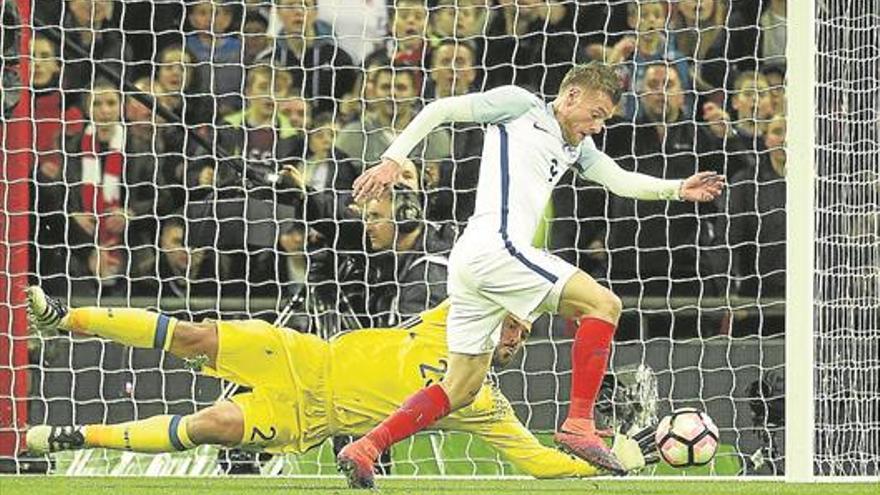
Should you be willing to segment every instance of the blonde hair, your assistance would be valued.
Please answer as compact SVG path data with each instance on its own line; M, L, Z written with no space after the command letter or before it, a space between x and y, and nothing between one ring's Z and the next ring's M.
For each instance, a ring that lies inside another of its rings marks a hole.
M596 90L606 93L614 104L618 103L622 95L622 91L620 79L616 72L610 66L597 62L591 62L586 64L580 64L576 65L569 70L564 77L559 89L560 94L566 89L571 86L577 86L586 90Z
M739 74L736 78L734 84L734 91L742 91L746 84L753 81L755 82L755 90L761 90L760 83L763 82L764 87L769 87L769 82L764 74L756 71L746 71Z

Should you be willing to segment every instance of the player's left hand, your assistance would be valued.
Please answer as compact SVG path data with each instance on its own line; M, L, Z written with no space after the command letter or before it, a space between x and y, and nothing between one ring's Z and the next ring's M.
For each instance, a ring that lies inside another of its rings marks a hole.
M401 165L395 161L387 158L383 158L380 164L373 167L367 170L356 179L353 184L353 192L355 201L360 203L369 199L380 197L386 191L390 189L399 179L401 171Z
M714 172L699 172L684 180L681 185L679 193L681 199L694 202L707 202L712 201L718 197L721 193L725 184L725 177Z

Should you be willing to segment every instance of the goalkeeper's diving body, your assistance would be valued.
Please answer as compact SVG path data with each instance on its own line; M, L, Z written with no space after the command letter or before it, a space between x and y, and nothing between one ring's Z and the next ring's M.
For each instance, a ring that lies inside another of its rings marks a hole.
M609 66L593 63L573 67L562 80L556 99L549 103L517 86L504 86L484 92L438 99L424 107L382 155L382 162L362 174L354 183L355 198L362 200L385 193L398 179L403 160L436 126L452 122L487 123L481 161L475 211L449 255L447 292L451 302L447 325L449 365L442 382L424 388L405 400L397 411L362 438L346 446L336 457L340 468L346 472L353 487L374 487L372 465L380 451L477 400L507 313L529 322L545 311L577 322L578 328L572 348L572 380L570 413L553 439L561 448L612 472L621 473L626 470L597 434L592 411L607 365L610 347L621 311L620 299L585 273L557 257L530 246L552 192L568 167L582 177L605 186L617 195L646 200L682 200L709 202L720 196L725 178L713 172L698 172L683 180L667 180L621 169L610 157L598 150L591 136L600 131L621 97L620 80Z
M30 325L42 332L58 329L76 334L100 336L131 347L163 349L180 358L204 361L202 373L252 388L190 415L160 415L127 423L59 426L33 425L27 433L28 450L33 453L96 447L151 453L181 451L208 444L281 453L303 453L333 435L362 435L389 414L411 393L441 379L447 367L445 325L449 302L425 312L398 328L360 330L342 334L329 341L257 320L243 320L188 322L145 310L124 308L68 308L36 286L27 289ZM543 446L517 418L506 398L487 380L471 405L435 424L440 429L473 433L491 445L520 470L537 478L586 477L602 474L602 469L553 448ZM506 317L502 336L494 353L496 365L504 365L512 359L531 330L529 323ZM644 458L634 440L618 435L615 451L625 452L631 470L644 466Z

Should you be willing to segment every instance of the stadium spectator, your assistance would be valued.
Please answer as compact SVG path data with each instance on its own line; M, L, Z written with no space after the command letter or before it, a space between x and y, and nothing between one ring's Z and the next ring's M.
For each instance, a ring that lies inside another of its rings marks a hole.
M131 131L137 134L144 133L134 145L143 147L138 152L138 159L151 160L150 154L154 153L152 140L155 140L155 152L159 153L158 172L155 178L160 188L157 214L164 215L181 210L186 199L187 170L199 164L198 155L206 155L206 151L198 147L192 139L186 139L185 125L198 126L210 119L212 100L204 95L193 94L198 85L196 73L192 68L192 56L179 45L168 45L157 53L153 79L151 85L141 84L137 86L155 98L157 107L161 106L182 120L164 121L154 110L144 108L130 100L125 112L131 111L138 117ZM208 126L195 127L201 135L207 136ZM138 170L148 172L135 165L135 176ZM155 138L147 136L148 131L155 134Z
M765 77L768 83L769 89L770 104L774 115L786 115L785 73L784 69L774 66L762 68L762 73Z
M787 11L786 0L771 0L765 3L765 7L760 19L760 47L761 65L768 66L785 67L785 60Z
M710 203L698 205L682 202L664 204L614 197L609 204L608 249L610 253L610 275L616 293L658 296L695 294L712 288L701 285L713 275L721 276L720 260L714 258L712 252L700 251L700 247L714 244L713 229L717 207ZM716 140L685 114L685 93L676 70L661 62L647 65L639 93L641 113L634 125L610 125L607 132L606 151L625 169L672 179L685 178L696 172L709 171L724 172L730 158L714 147Z
M426 42L428 34L428 8L426 3L421 0L395 0L391 3L391 35L388 39L386 46L386 51L394 66L426 67L428 46ZM415 82L420 86L421 80Z
M342 49L351 56L354 63L359 64L371 53L381 48L388 33L388 2L384 0L319 0L317 3L318 19L332 27L334 38Z
M244 110L228 115L217 126L217 144L231 157L243 159L248 167L261 167L266 173L279 171L277 161L301 157L305 138L302 130L294 127L283 111L279 111L277 103L278 94L288 91L284 88L285 77L282 72L265 65L258 65L247 71ZM190 187L210 188L215 186L223 188L234 185L238 180L233 166L226 166L209 158L197 161L189 167L187 181ZM219 175L215 177L216 168L219 164Z
M162 222L161 229L158 238L158 254L153 250L148 251L152 257L152 263L143 263L149 269L139 273L135 280L135 292L141 295L164 298L216 297L220 278L228 281L229 259L222 256L217 264L211 249L193 249L187 246L187 224L178 216L170 216ZM221 272L215 271L218 265Z
M199 91L213 96L215 104L210 120L217 120L242 107L240 97L243 77L242 58L243 49L242 42L232 24L239 16L236 8L231 1L200 1L187 5L187 21L191 29L185 40L185 48L192 55L200 84Z
M693 105L691 67L686 58L675 49L674 44L668 42L665 30L669 15L667 3L661 0L647 0L627 3L627 17L629 26L637 32L634 48L627 48L624 53L631 50L631 56L624 59L624 87L627 91L621 103L619 110L625 120L631 121L638 117L640 110L635 93L636 89L643 86L643 79L647 68L652 62L663 61L676 70L685 98L683 114L690 117Z
M336 238L336 221L357 221L356 213L349 210L353 202L351 194L352 182L359 172L353 161L333 146L337 130L336 125L327 113L316 116L309 131L307 141L307 150L303 159L284 167L283 175L294 189L297 198L292 201L286 195L284 199L304 209L304 216L309 226L316 231L316 241L330 242Z
M398 189L406 201L392 209L391 198L361 206L346 202L351 200L350 190L355 168L350 168L344 177L338 172L336 180L345 179L348 183L337 190L316 191L306 183L302 168L286 166L284 172L296 188L307 193L306 216L309 233L309 255L312 262L309 279L326 308L339 308L337 298L341 292L347 296L343 306L350 307L352 312L365 318L356 324L342 323L342 329L357 328L371 324L383 325L400 319L401 312L424 302L425 294L437 294L437 288L421 290L417 287L405 292L406 298L400 303L395 282L425 280L424 271L430 264L413 271L417 267L411 254L445 252L443 246L455 236L455 230L449 226L439 227L425 221L423 196L418 190L419 183L417 170L412 161L405 161ZM376 253L368 263L364 255L366 249ZM369 302L365 296L366 283L371 290ZM407 218L389 217L390 214L407 214ZM346 160L337 160L337 167L344 166ZM405 222L405 228L399 229L400 221Z
M334 144L338 129L332 118L329 114L320 114L310 124L307 152L302 167L303 182L305 187L316 192L332 191L345 196L344 207L352 203L350 194L351 184L357 173L351 161L342 153L335 149Z
M450 136L452 140L452 159L442 162L437 171L439 176L434 187L436 191L431 197L428 218L435 220L454 220L462 226L473 213L476 194L477 180L480 174L480 155L483 149L483 130L479 125L456 122L449 126ZM431 80L433 84L433 91L436 98L467 94L473 89L477 74L474 49L472 44L446 40L438 44L431 53Z
M477 76L477 70L475 66L475 53L472 45L451 40L444 40L434 47L431 54L429 72L435 98L466 94L471 91Z
M267 175L280 171L281 162L302 159L305 135L304 129L295 127L279 108L279 99L289 93L290 77L285 72L266 65L258 65L247 71L244 110L227 116L216 127L216 143L228 157L215 160L211 157L193 161L188 169L187 182L192 189L190 195L199 197L211 194L227 198L240 197L245 186L257 198L270 192L265 183L258 180L242 181L237 164L242 162L248 170ZM277 262L274 251L263 246L249 246L243 251L236 243L236 252L223 254L222 259L229 258L233 270L227 274L234 281L227 285L236 294L266 295L273 294L277 288ZM242 239L226 238L227 243L246 242Z
M738 70L748 70L754 68L755 42L755 28L748 26L740 13L732 8L728 0L681 0L676 3L670 28L670 37L674 44L677 52L688 58L694 65L696 88L701 91L711 91L728 86L727 75Z
M288 80L282 73L264 65L260 65L248 70L244 94L245 98L245 106L242 111L227 116L219 127L218 142L225 146L228 151L237 156L241 156L247 161L262 162L267 160L294 157L301 153L303 142L302 128L295 128L284 112L278 111L276 100L279 96L284 97L287 90L285 84Z
M388 60L380 57L377 65L367 71L365 93L365 111L361 121L352 122L340 129L336 145L343 153L362 162L362 167L368 167L377 162L395 134L401 131L415 116L419 107L418 88L414 71L407 69L392 69ZM437 129L429 135L423 146L416 147L411 156L432 160L450 157L450 136L446 129Z
M126 157L126 167L127 203L133 214L139 217L143 216L166 215L177 209L182 203L176 196L182 194L182 190L173 188L174 184L181 185L180 181L175 180L176 172L183 167L183 145L184 131L179 123L166 121L152 108L146 106L130 95L125 99ZM147 78L141 78L135 82L135 86L142 94L153 96L154 84ZM161 103L156 99L156 106Z
M579 3L579 15L577 21L577 32L581 35L580 42L584 52L578 56L590 60L610 63L617 63L628 58L635 46L635 38L632 31L627 22L627 8L625 3L609 2L602 0L585 0Z
M754 146L748 141L735 132L734 128L729 115L723 108L712 101L703 104L702 111L703 122L701 129L709 142L708 148L713 149L726 154L728 160L724 167L726 173L732 175L755 163Z
M432 182L425 181L426 187L435 190L430 196L428 218L435 220L454 220L460 224L464 224L473 212L477 180L479 173L479 159L482 153L483 135L482 129L479 125L464 123L454 123L448 126L453 147L451 160L440 162L435 161L426 163L426 178L437 176ZM472 44L446 40L435 46L431 54L430 75L433 93L436 98L467 94L472 90L477 76L475 65L475 52Z
M301 96L288 92L284 92L283 87L279 87L276 98L279 113L288 119L291 127L301 132L303 132L310 127L313 110L309 100ZM279 74L287 75L286 71Z
M357 74L350 56L333 39L331 26L318 19L314 0L280 0L277 5L278 15L282 28L277 40L273 57L276 62L290 71L294 77L293 87L303 96L309 99L316 112L333 112L340 99L352 90Z
M164 186L163 161L165 154L165 142L162 135L162 119L155 113L154 109L139 102L132 96L127 96L124 105L125 147L126 161L124 173L126 192L126 204L132 214L128 244L134 272L142 272L149 268L146 264L152 261L152 256L147 255L147 250L138 248L154 243L158 220L157 216L161 210L174 203L173 195L170 189ZM137 80L134 85L142 94L151 95L151 81L147 77Z
M304 227L300 225L288 227L280 236L278 244L280 253L278 271L278 278L283 287L283 293L289 296L295 296L304 291L308 280L308 272L309 266L307 254L307 238Z
M731 181L728 212L729 230L728 244L732 250L732 272L738 294L748 297L783 297L785 293L786 239L786 190L785 179L786 157L785 145L786 123L784 116L776 114L767 125L767 132L763 135L764 149L759 155L757 167L751 167L736 174Z
M182 118L184 123L191 125L210 121L211 114L209 110L212 100L205 95L197 95L199 85L198 76L192 66L194 57L179 45L169 45L160 50L156 56L154 89L155 95L161 105Z
M465 41L473 43L477 42L483 33L488 13L487 8L487 0L457 0L456 7L457 12L455 38L460 41Z
M268 20L259 10L249 11L244 20L242 30L243 54L243 63L246 69L254 65L268 51L272 49L272 45L273 37L269 35L268 30L269 25Z
M455 41L469 43L473 50L477 41L475 37L481 33L486 14L485 0L438 0L429 15L429 37L432 50L441 43L445 41Z
M734 84L734 90L730 100L730 105L733 111L734 131L739 137L747 142L750 150L755 148L763 132L763 128L767 121L772 117L773 103L770 96L769 84L767 78L759 72L747 71L738 75Z
M456 231L449 226L441 227L425 222L422 195L406 186L399 185L391 193L367 202L365 209L365 228L371 251L376 254L370 257L368 278L371 294L369 301L370 314L376 317L381 326L392 326L437 304L446 297L446 258L455 238Z
M366 107L365 100L370 98L371 88L369 83L372 79L371 74L382 67L387 67L391 63L383 48L381 48L369 54L362 62L360 70L351 91L344 95L334 114L334 118L339 126L343 127L346 125L363 119L363 112Z
M577 56L578 38L575 31L576 5L559 2L499 0L497 8L491 9L486 24L486 39L484 49L480 55L480 60L484 60L486 65L485 87L489 88L507 84L514 84L530 88L545 96L552 96L565 74L572 66Z
M42 34L36 34L32 40L32 72L33 102L35 169L35 182L32 194L32 210L36 213L31 222L32 231L36 242L34 254L39 254L39 264L36 256L31 256L31 271L41 275L43 283L52 288L62 288L54 284L64 272L65 262L63 253L57 248L65 243L64 234L66 218L59 205L64 205L67 189L64 179L64 141L81 133L83 125L83 114L78 106L65 106L66 100L61 90L59 76L62 69L56 45Z
M125 162L124 147L124 129L121 122L122 103L120 93L112 83L101 80L95 82L92 92L88 94L84 102L88 117L86 125L81 134L67 141L66 153L68 158L66 170L68 191L68 241L73 251L71 272L85 276L83 291L87 286L94 289L94 277L98 278L102 293L120 281L126 253L122 243L127 226L127 215L123 186Z
M435 5L429 10L428 17L429 30L428 35L430 42L430 46L433 50L437 43L447 40L455 40L457 37L457 27L456 18L458 14L456 7L457 0L436 0ZM469 11L469 16L474 11Z
M50 13L44 19L54 19L63 11L64 15L61 24L66 38L80 47L89 55L85 57L79 55L65 45L61 52L64 63L63 78L63 86L66 91L66 97L78 103L83 103L86 94L92 90L92 85L98 76L94 68L97 62L117 73L126 74L123 70L132 58L131 49L123 43L123 34L114 18L114 2L107 0L67 0L64 8ZM58 24L51 20L47 22Z

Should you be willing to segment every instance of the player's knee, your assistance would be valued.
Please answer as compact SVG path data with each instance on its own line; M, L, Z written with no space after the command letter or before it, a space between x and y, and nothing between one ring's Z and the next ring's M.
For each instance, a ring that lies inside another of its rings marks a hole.
M617 322L622 312L623 305L621 299L610 290L604 288L599 299L596 303L596 316L603 317L612 322Z
M593 293L588 300L579 301L578 307L574 310L573 315L576 317L585 316L602 319L616 324L622 312L622 303L619 297L615 295L612 291L603 287Z
M236 414L237 410L233 410L236 406L229 404L221 403L188 417L187 432L191 440L198 445L210 444L230 447L237 446L241 441L243 433L243 418L240 414ZM224 405L232 407L224 407Z

